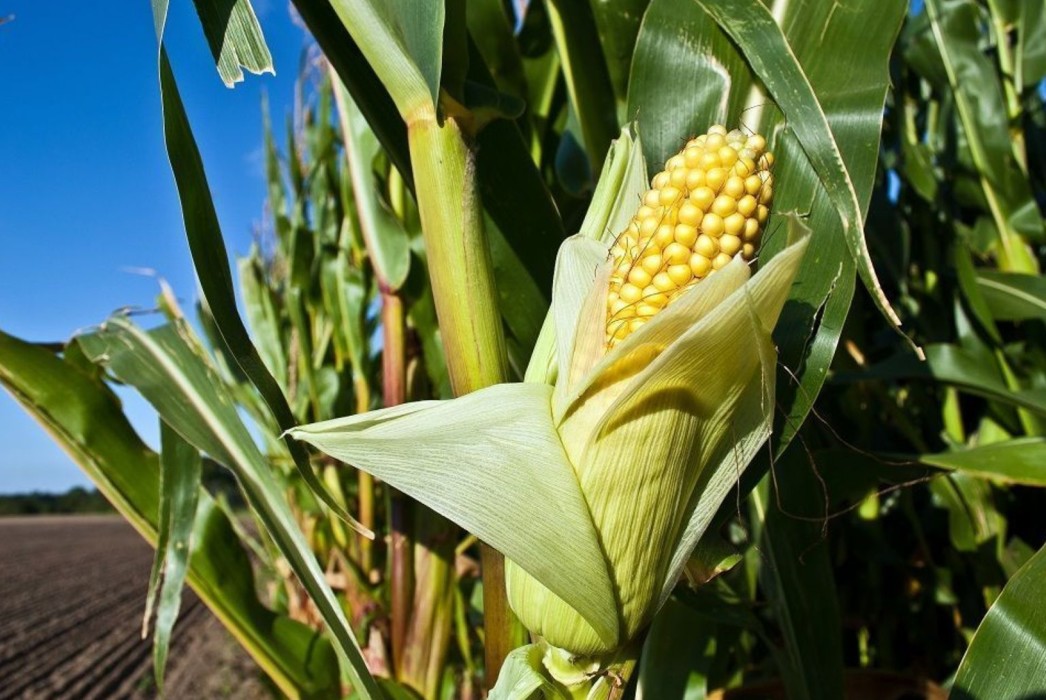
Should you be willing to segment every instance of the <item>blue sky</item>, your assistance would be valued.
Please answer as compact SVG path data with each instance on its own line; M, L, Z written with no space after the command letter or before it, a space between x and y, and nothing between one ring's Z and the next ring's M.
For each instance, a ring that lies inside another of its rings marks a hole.
M167 279L186 304L196 298L196 283L181 223L176 193L163 146L156 65L156 46L149 2L59 3L0 0L0 16L15 15L14 21L0 25L0 329L35 342L63 340L77 330L103 321L112 311L125 306L152 307L157 288L155 280L132 271L147 267ZM292 21L287 6L277 0L254 0L276 66L277 76L250 76L231 91L220 82L191 1L173 0L167 27L168 47L204 162L230 253L245 253L251 243L253 226L261 220L265 190L262 167L261 96L267 92L277 126L289 112L304 36ZM33 490L58 491L88 483L76 466L6 392L0 391L0 494ZM149 443L156 440L155 419L144 402L125 391L128 412Z

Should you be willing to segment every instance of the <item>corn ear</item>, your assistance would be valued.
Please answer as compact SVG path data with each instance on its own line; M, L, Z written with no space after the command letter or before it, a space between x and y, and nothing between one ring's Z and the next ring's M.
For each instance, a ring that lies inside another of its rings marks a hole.
M623 202L641 195L635 162L642 163L637 138L630 156L609 170L620 184L616 197L605 191L584 232L565 241L557 261L552 306L540 350L532 359L526 384L501 385L446 402L426 402L296 429L292 435L381 478L465 527L505 553L509 602L523 623L549 647L602 667L617 660L669 595L697 541L753 456L769 435L773 409L775 352L770 337L809 240L799 220L788 216L790 243L752 276L744 245L712 273L685 282L642 324L608 343L609 292L626 278L617 277L612 226L629 226ZM746 139L738 154L735 165L747 157L745 147L759 152L767 177L757 176L768 200L772 195L771 163L760 140ZM667 183L654 180L661 189L672 186L672 160ZM756 208L756 222L766 222Z

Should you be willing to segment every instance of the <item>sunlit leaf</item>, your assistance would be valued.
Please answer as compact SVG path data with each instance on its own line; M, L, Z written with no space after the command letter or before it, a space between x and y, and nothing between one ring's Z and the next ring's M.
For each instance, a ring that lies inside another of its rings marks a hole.
M105 365L123 381L133 385L154 407L164 420L186 440L235 471L247 498L312 599L337 642L336 646L358 691L370 697L381 697L342 609L299 528L284 495L282 486L251 438L223 387L196 352L184 329L170 324L147 333L120 317L113 317L98 332L78 338L87 354Z
M447 517L506 555L574 606L602 634L615 638L617 628L610 582L587 506L553 424L549 406L552 387L542 384L503 384L469 394L450 402L420 402L296 428L290 434L351 465L371 473ZM561 561L571 561L570 567L559 566Z
M98 378L87 374L47 350L0 332L0 382L70 455L105 496L152 546L158 545L160 478L159 457L143 444L120 409L119 401ZM339 683L335 653L329 642L302 624L274 613L259 602L251 563L228 518L203 489L198 496L197 516L193 534L194 550L187 576L190 585L278 686L291 697L331 694Z
M812 252L805 260L775 336L783 366L778 380L778 403L784 415L776 445L778 454L787 446L805 418L827 374L854 291L855 252L864 250L861 221L869 203L877 162L876 150L867 146L878 141L888 80L887 61L904 14L904 3L895 1L877 6L849 5L840 16L837 3L829 1L783 4L779 29L761 3L683 3L654 0L646 13L638 39L629 87L629 115L637 115L648 161L653 169L678 150L683 140L717 122L765 133L775 154L775 212L797 211L813 232ZM767 259L784 246L772 213L762 257ZM692 86L686 90L665 90L665 76L672 76L672 84ZM840 212L845 212L850 227L843 225ZM868 281L867 258L861 260Z
M257 388L279 426L287 430L297 422L279 385L266 367L248 334L237 308L227 253L200 156L178 90L166 51L161 44L159 63L165 142L178 189L186 232L198 280L225 350ZM301 446L289 441L288 449L302 478L326 505L357 530L370 534L332 499L314 473Z
M1033 698L1046 694L1046 608L1042 604L1042 591L1046 581L1046 547L1022 567L1010 580L977 630L956 674L951 697L957 700L972 700L976 698Z
M244 79L243 69L255 74L275 73L272 59L250 0L193 0L221 79L228 88Z
M365 119L339 80L334 87L346 153L361 230L372 258L371 262L378 279L391 291L397 291L406 279L409 269L410 258L409 239L400 221L383 205L372 170L372 165L380 150L379 144Z
M1003 483L1016 483L1034 486L1046 486L1046 438L1036 437L1028 437L989 444L969 449L920 456L920 461L927 464L959 471L984 478L990 478Z
M145 632L155 605L156 623L154 634L154 672L158 690L163 688L163 680L172 631L180 609L182 590L189 562L202 470L202 460L198 451L186 442L165 423L161 421L161 471L159 529L155 556L149 584L143 632Z
M433 112L438 102L443 53L442 49L445 9L444 2L435 2L418 5L408 0L395 0L388 2L377 0L334 0L331 4L341 21L392 98L404 120L420 114L419 110Z

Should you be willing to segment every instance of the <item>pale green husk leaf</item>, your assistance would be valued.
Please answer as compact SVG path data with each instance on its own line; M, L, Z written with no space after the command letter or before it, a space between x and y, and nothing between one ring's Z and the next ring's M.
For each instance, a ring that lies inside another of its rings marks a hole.
M421 402L296 428L290 434L345 462L374 475L446 516L500 551L563 598L588 621L607 645L617 642L618 623L610 579L584 499L550 417L551 387L542 383L500 384L450 401Z
M554 289L563 287L579 305L591 286L592 272L607 259L609 247L618 234L627 227L648 185L646 166L639 134L633 137L634 124L622 129L621 135L614 141L608 154L591 203L577 235L567 239L558 252L555 276ZM565 343L558 340L556 330L565 324L556 321L558 292L553 295L552 305L546 317L525 375L525 381L555 383L558 369L556 356L562 357L572 346L574 330L570 330L570 340ZM568 310L576 321L575 301L561 300L559 306ZM580 284L585 290L579 297L575 295Z
M530 644L516 649L507 656L496 683L489 696L490 700L529 700L539 689L546 700L569 700L569 696L546 676L542 661L545 651L539 644Z

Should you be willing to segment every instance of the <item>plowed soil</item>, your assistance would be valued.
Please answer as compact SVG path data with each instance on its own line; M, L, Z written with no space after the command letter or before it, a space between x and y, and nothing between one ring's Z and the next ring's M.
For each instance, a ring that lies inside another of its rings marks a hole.
M117 516L34 517L0 518L0 700L11 698L140 699L157 697L151 665L151 640L141 640L141 623L153 551L130 526ZM187 590L173 635L165 681L166 699L224 698L253 699L274 697L258 668L197 597Z

